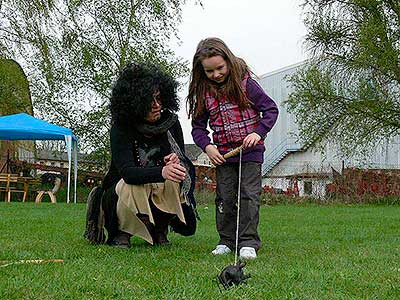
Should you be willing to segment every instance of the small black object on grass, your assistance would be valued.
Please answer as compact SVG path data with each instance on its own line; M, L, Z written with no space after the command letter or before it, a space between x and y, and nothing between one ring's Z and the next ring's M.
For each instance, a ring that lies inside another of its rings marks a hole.
M238 261L237 264L226 266L221 273L222 274L217 275L217 281L219 285L219 286L221 292L220 284L225 290L229 289L235 285L246 284L247 284L247 279L251 277L251 275L249 274L245 275L243 269L246 265L247 264L245 262Z

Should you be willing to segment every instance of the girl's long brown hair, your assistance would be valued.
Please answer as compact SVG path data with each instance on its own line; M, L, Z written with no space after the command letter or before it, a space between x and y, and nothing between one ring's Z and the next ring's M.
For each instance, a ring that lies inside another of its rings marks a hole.
M223 91L230 100L235 102L239 105L240 109L244 109L248 107L250 103L246 96L241 83L244 75L250 71L248 66L242 59L235 56L221 39L217 38L207 38L199 42L193 60L193 64L189 87L189 93L186 99L186 102L188 117L196 118L204 112L205 108L205 95L207 91L212 90L216 92L218 91L212 87L215 85L208 79L203 68L202 61L207 58L220 55L227 63L229 73Z

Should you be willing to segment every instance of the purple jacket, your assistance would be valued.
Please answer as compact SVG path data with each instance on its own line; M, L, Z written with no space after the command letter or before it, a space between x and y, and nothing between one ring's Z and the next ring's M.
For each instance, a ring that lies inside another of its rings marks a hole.
M261 113L261 118L259 123L254 132L260 135L263 140L264 140L267 134L273 127L278 117L278 108L274 101L269 97L255 80L250 77L247 82L246 90L247 96L252 103L253 103L252 108ZM207 145L211 144L211 141L207 127L209 119L209 112L205 111L202 115L197 118L192 120L192 132L191 132L194 142L204 151ZM242 156L242 161L263 162L263 154L265 150L264 144L259 144L251 148L244 150ZM227 159L227 162L238 162L239 158L240 157L237 156ZM220 150L221 154L225 154L226 153Z

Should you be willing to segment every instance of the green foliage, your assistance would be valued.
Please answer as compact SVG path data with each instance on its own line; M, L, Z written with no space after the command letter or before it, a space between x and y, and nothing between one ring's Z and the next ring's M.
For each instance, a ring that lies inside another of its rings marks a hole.
M181 8L186 1L168 0L123 1L36 0L4 0L2 4L0 15L0 55L17 59L26 71L31 85L34 106L39 115L58 124L70 127L77 134L81 142L81 149L100 153L108 160L108 134L110 118L107 108L112 83L123 66L130 61L151 61L162 65L175 77L184 76L188 70L186 63L175 57L169 45L173 38L177 38L177 26L181 20Z
M172 243L171 247L151 247L138 238L132 239L133 248L127 250L117 249L107 246L93 246L86 242L82 236L85 224L85 204L15 203L1 203L0 204L0 299L194 299L235 299L239 300L264 299L397 299L400 293L399 266L399 252L400 208L379 206L318 206L314 205L261 207L259 233L263 242L257 260L248 262L244 272L251 274L248 284L220 293L214 277L235 260L233 254L214 258L210 253L218 241L214 220L215 207L199 207L202 220L194 237L183 237L170 232L169 237ZM1 267L7 263L35 259L63 259L65 263L31 264L17 264Z
M92 189L92 188L83 185L78 183L77 188L77 203L86 203L88 195ZM64 183L59 190L56 195L58 204L59 203L65 203L67 198L67 185L68 184ZM73 184L71 184L70 197L70 201L73 202L74 200L74 191ZM50 201L49 197L45 196L44 195L42 202L50 202ZM52 189L54 185L50 185L48 190Z
M5 115L23 112L32 113L32 105L30 97L28 81L22 69L15 61L7 59L0 59L0 115Z
M330 197L325 198L303 197L296 197L279 194L263 193L261 196L261 205L303 205L307 204L326 205L360 204L381 205L391 205L400 206L400 196L392 196L378 197L371 195L365 195L361 197L353 196L353 197L342 195L337 195Z
M299 137L306 145L318 141L323 148L328 140L335 141L345 154L361 151L386 139L392 138L400 133L400 5L399 1L383 0L352 0L338 1L308 0L304 2L305 16L305 24L308 30L306 45L312 56L309 62L296 74L290 78L294 88L287 102L289 111L293 112L300 126Z

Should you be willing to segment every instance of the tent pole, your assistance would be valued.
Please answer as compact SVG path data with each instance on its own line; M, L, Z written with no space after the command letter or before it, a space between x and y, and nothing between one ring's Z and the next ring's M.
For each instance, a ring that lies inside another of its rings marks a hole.
M78 163L77 153L78 151L78 144L76 140L74 143L74 178L74 203L77 203L77 181Z
M67 191L67 203L70 203L70 192L71 174L71 151L72 137L70 136L65 136L66 144L67 148L68 162L68 171L67 186L68 184Z

